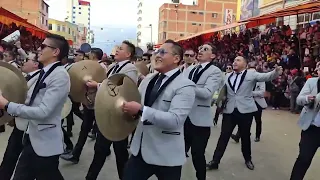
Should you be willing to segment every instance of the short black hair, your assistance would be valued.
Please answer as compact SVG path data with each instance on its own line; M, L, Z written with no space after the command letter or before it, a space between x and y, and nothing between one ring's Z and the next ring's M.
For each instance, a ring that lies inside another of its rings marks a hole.
M95 55L99 60L101 60L103 56L103 51L99 48L91 48L91 53Z
M136 54L135 49L135 45L130 42L126 40L121 43L128 45L126 46L128 46L128 50L130 53L131 54L130 57L131 61L135 56L135 52Z
M63 58L68 56L69 52L69 48L70 48L67 40L62 36L55 34L47 34L46 38L52 40L54 44L54 47L58 48L60 51L60 52L58 56L58 60L61 61Z
M183 48L176 42L170 39L168 40L167 40L163 43L168 43L172 44L173 49L173 53L179 56L181 62L183 59L183 55L184 51L183 53Z

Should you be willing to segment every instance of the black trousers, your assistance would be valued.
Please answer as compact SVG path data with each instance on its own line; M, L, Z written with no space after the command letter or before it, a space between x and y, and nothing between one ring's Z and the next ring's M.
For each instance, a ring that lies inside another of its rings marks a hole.
M52 156L48 157L41 157L36 154L30 142L30 140L26 140L27 143L25 144L17 165L13 180L35 180L33 179L40 180L64 180L64 179L60 172L58 167L59 165L59 155Z
M191 150L192 159L196 172L196 176L198 180L205 180L206 178L206 166L205 151L210 135L211 132L210 127L201 127L193 125L188 116L184 126L185 143L186 149L186 153L188 152L191 147Z
M112 143L113 143L114 152L116 157L116 161L119 179L122 179L124 169L129 157L129 154L127 149L128 143L128 138L125 139L121 141L113 142L105 138L102 134L98 131L95 145L94 150L95 151L93 160L91 164L88 172L86 178L86 180L96 180L103 166L108 155L110 155L110 147Z
M21 153L23 148L22 142L22 138L24 133L24 131L21 131L15 127L14 128L9 138L7 147L4 154L2 164L1 162L0 171L0 179L3 180L10 180L15 168L16 164Z
M63 134L64 142L66 146L66 150L68 151L69 150L73 150L73 144L69 136L68 135L67 131L62 127Z
M220 161L223 156L230 138L233 131L236 125L238 125L241 139L241 147L242 151L245 161L250 161L251 159L251 141L250 137L251 135L250 131L252 123L253 115L253 113L242 114L236 109L230 114L223 114L223 118L222 122L221 133L219 138L218 143L213 156L213 161L220 163Z
M262 113L263 109L257 104L258 111L254 112L253 114L256 124L256 137L259 138L260 138L262 130ZM239 138L240 140L240 135L239 128L236 134L236 138Z
M121 180L145 180L149 179L152 175L156 175L156 177L160 180L180 180L181 178L181 172L182 166L178 166L170 167L163 166L151 165L146 163L141 156L140 152L136 157L132 155L129 159L125 169L123 179Z
M74 102L72 100L72 107L71 111L67 117L66 116L67 122L67 132L70 133L72 132L72 128L74 124L74 120L73 115L74 114L79 117L79 118L83 120L83 115L80 110L79 107L80 107L80 103Z
M299 154L292 171L290 180L303 180L306 173L311 164L313 158L317 150L320 146L320 127L312 126L310 126L306 131L302 131L301 134L301 139L299 145Z
M79 159L81 155L82 151L87 139L88 135L88 134L91 130L93 125L93 122L95 118L94 110L93 109L89 109L85 106L84 105L84 109L83 120L81 125L81 129L79 135L78 140L73 151L73 156L77 159Z

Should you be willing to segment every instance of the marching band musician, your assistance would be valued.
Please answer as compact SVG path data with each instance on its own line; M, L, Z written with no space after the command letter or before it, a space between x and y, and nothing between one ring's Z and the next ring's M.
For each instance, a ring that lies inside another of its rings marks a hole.
M94 149L95 150L94 157L86 177L86 180L96 180L103 166L106 159L110 154L110 147L113 143L114 152L116 157L116 161L119 179L122 179L124 167L128 160L129 156L127 148L128 144L128 137L124 140L113 142L107 139L98 131L98 134ZM115 64L111 65L107 73L107 78L114 74L124 74L131 78L136 84L138 80L138 69L129 61L135 56L135 46L131 43L127 41L123 41L120 47L116 51L114 58L116 62ZM101 85L96 82L92 81L87 83L88 88L89 87L93 88L97 88Z
M7 148L6 148L0 168L0 176L2 180L10 180L21 152L22 152L23 147L22 142L24 131L26 131L28 122L25 120L21 119L17 117L14 121L14 127L8 141ZM41 62L38 61L38 58L36 53L30 53L27 58L22 67L21 68L22 71L27 74L26 79L28 88L30 88L36 82L40 72L40 70L43 66Z
M320 63L318 62L316 66L317 69L318 77L310 78L307 81L300 92L296 100L297 104L304 107L300 115L300 118L298 124L301 129L302 129L300 142L299 145L299 154L296 160L292 171L290 180L303 180L305 175L311 164L312 160L320 145L320 141L319 137L320 133L320 121L319 104L315 104L319 102L318 95L320 91Z
M179 64L183 57L183 50L181 46L172 40L167 40L155 54L155 68L159 73L149 74L142 82L138 88L142 97L141 104L136 102L127 102L123 104L123 111L132 115L141 117L131 144L131 148L132 155L127 164L122 180L146 180L150 177L155 174L159 180L180 180L182 165L186 162L183 127L185 120L191 109L194 101L195 95L194 90L195 86L193 82L183 76L179 68Z
M64 37L52 34L48 34L46 38L39 48L39 61L45 66L40 72L36 82L29 88L27 96L26 104L19 104L10 102L1 95L0 98L0 109L3 109L13 116L18 117L28 122L27 130L24 135L23 140L23 149L17 164L13 180L62 180L64 179L58 168L59 164L59 155L64 152L63 147L61 124L61 113L62 109L70 90L70 79L68 74L64 68L61 65L60 61L68 55L69 49L68 43Z
M63 160L69 161L75 164L77 164L78 163L84 146L86 142L88 136L93 139L97 138L96 137L96 134L97 128L94 122L95 122L95 118L94 105L89 106L83 105L83 114L82 118L83 118L79 135L77 142L74 148L71 153L68 154L67 152L64 154L60 156ZM99 48L92 48L90 53L89 56L90 59L99 62L101 58L102 59L103 55L103 51ZM105 68L104 64L102 63L98 63L104 68ZM92 130L93 131L91 135L88 134Z
M74 55L74 62L78 62L84 60L85 58L85 53L81 50L77 50Z
M196 54L193 49L187 49L184 53L184 59L183 57L184 63L185 64L181 65L181 71L183 72L185 70L194 63L196 58Z
M213 160L207 164L208 169L218 169L219 164L222 157L225 151L232 133L237 124L239 129L241 140L242 152L245 160L245 164L249 170L253 170L254 166L252 162L251 153L251 148L250 131L253 118L253 113L258 110L255 103L253 98L252 91L257 82L261 82L270 81L278 77L282 72L282 67L277 66L272 72L266 73L259 73L255 71L250 71L246 70L247 64L247 60L240 56L235 58L233 65L234 72L227 74L225 82L226 86L226 104L223 110L223 117L220 137L219 138L216 149L213 156Z
M185 138L186 154L191 147L192 160L196 171L196 176L198 180L206 180L206 166L205 151L211 132L211 126L213 126L213 117L211 105L211 99L215 91L219 89L222 79L222 74L221 70L217 67L213 65L212 60L216 58L217 52L216 48L210 43L207 43L199 47L198 58L197 57L199 64L197 65L189 66L184 72L185 76L192 80L196 84L195 95L196 95L195 102L191 111L185 122L184 129ZM192 50L185 52L191 56ZM185 62L190 64L190 61ZM194 57L194 51L193 54Z

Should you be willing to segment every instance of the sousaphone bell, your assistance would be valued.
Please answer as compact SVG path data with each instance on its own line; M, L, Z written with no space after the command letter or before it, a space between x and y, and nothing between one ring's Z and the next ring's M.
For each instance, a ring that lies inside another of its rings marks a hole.
M0 92L4 98L11 102L19 103L24 104L26 99L28 89L27 84L27 83L20 70L8 63L4 62L0 62ZM5 111L1 110L0 113L0 125L2 125L14 119L14 118L9 115Z
M103 81L97 92L95 102L95 112L96 122L101 133L108 139L112 141L120 141L124 139L130 135L134 131L139 121L135 119L130 115L122 111L122 106L124 102L134 101L139 102L141 98L137 86L133 80L127 76L123 74L116 74L111 76L107 79Z
M102 67L97 61L89 60L84 60L73 64L73 65L68 71L70 78L71 83L70 94L71 98L76 102L80 102L89 107L92 106L93 108L95 96L97 89L95 88L89 88L86 86L86 82L90 80L96 81L96 82L100 83L106 78L106 74L104 69Z

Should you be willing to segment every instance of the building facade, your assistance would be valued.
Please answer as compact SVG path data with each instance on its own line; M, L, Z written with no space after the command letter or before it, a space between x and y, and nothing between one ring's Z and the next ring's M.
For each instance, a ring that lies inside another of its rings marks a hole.
M220 0L193 0L191 5L185 5L180 3L179 0L171 0L177 3L166 3L162 5L159 9L159 15L158 42L163 43L166 39L170 39L177 40L181 38L189 36L194 34L217 27L232 23L236 21L237 10L237 6L238 0L230 0L226 1Z
M271 13L271 12L285 8L290 7L309 2L314 1L312 0L264 0L259 0L259 3L260 15ZM315 12L317 13L307 14L302 14L298 15L298 20L296 15L292 16L287 16L282 18L278 18L276 24L278 25L282 25L282 24L286 25L290 25L291 29L296 29L298 24L299 25L303 25L310 22L320 20L320 12Z
M43 0L0 0L0 7L2 7L21 17L28 20L29 23L36 25L36 26L45 30L48 30L48 17L49 5Z
M77 41L78 35L78 26L69 22L65 21L60 21L53 19L49 19L49 32L51 33L60 35L66 38L71 46L75 48L80 47L81 44L78 44L78 39Z
M94 36L93 32L90 31L90 17L91 5L89 1L90 0L66 0L67 8L67 10L66 15L67 13L66 21L70 22L71 23L79 25L80 24L86 28L86 33L87 31L86 38L86 42L88 43L92 43L90 42L94 39L93 35Z

